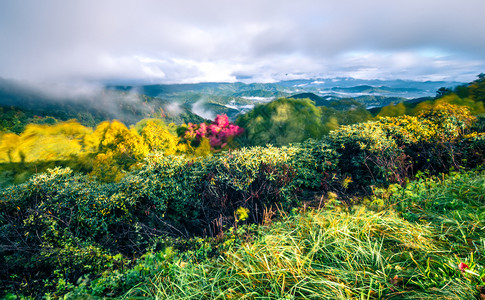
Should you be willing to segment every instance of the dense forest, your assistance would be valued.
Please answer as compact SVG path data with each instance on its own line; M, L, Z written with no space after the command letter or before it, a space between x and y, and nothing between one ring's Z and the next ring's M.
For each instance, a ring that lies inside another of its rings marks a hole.
M24 108L3 107L0 141L0 296L10 299L64 298L71 299L123 298L192 299L471 299L485 297L485 169L485 75L481 73L475 81L452 88L441 87L434 98L421 98L368 109L362 102L351 98L326 100L313 94L301 94L262 103L230 120L226 114L219 114L211 122L184 112L185 116L173 120L162 114L141 114L135 123L90 113L83 116L63 115L56 110L40 117ZM145 95L147 104L158 100Z

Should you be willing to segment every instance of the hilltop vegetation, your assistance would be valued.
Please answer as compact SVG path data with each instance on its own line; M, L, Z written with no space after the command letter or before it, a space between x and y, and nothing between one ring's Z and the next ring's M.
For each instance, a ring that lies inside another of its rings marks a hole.
M414 115L422 111L434 106L446 103L456 105L468 107L474 115L485 114L485 75L483 74L478 75L478 79L466 85L461 85L457 86L453 89L444 87L440 88L437 92L436 98L423 101L416 101L393 103L387 106L381 108L377 115L380 116L389 116Z
M353 99L366 106L381 106L409 100L408 98L429 96L441 86L446 85L456 86L458 82L436 82L360 80L351 78L317 79L313 80L291 80L274 83L259 83L245 84L240 82L232 83L169 84L161 85L110 86L85 85L72 87L60 85L31 85L0 78L0 131L10 131L20 134L28 123L51 124L60 121L75 119L85 126L94 127L101 122L116 119L127 125L132 125L144 118L163 118L165 123L174 123L178 125L189 122L198 123L203 121L200 116L213 119L217 114L225 114L234 121L238 114L247 112L252 106L279 98L292 96L303 92L307 93L317 106L325 106L328 100Z
M201 123L206 130L198 135L190 136L186 133L187 127L181 126L177 128L174 124L166 125L162 119L144 119L129 128L119 121L105 121L98 124L94 130L73 120L50 125L44 124L28 124L23 132L19 135L12 133L6 133L2 135L0 143L0 162L4 162L3 167L4 184L11 182L20 182L28 178L33 172L33 167L37 171L41 168L52 167L57 165L68 166L77 171L95 176L102 181L117 181L131 168L135 167L150 153L155 152L166 155L185 154L189 156L209 154L211 150L221 150L231 145L234 137L241 134L243 130L230 123L226 116L220 116L209 125ZM175 133L181 130L180 137Z
M93 130L74 121L49 125L30 124L21 134L5 133L2 137L2 158L9 167L40 166L40 162L72 168L52 168L21 183L8 186L0 191L0 278L3 296L23 295L33 297L101 298L220 299L242 298L251 299L470 299L484 294L485 262L485 241L483 236L485 199L485 131L483 118L478 116L482 94L470 91L468 98L456 97L472 104L471 108L450 103L448 94L424 105L412 115L373 118L362 105L350 100L318 108L310 99L279 99L256 107L233 124L223 115L213 121L179 126L166 124L161 120L144 120L130 128L119 122L102 122ZM479 91L485 82L480 78L468 87Z

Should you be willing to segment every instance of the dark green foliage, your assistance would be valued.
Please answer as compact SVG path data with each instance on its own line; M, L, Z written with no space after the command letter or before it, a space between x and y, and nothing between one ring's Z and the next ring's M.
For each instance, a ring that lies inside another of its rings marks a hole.
M360 194L370 195L374 186L385 187L392 183L404 185L421 170L437 174L451 169L472 168L483 164L485 144L483 134L471 131L475 120L466 109L446 104L434 107L416 117L382 118L377 121L342 127L321 140L308 140L300 144L281 147L272 146L245 148L200 158L178 156L152 155L118 182L102 184L86 176L77 175L68 169L56 169L34 177L26 183L4 189L0 193L0 279L6 290L18 290L35 297L49 291L55 296L64 295L79 279L89 281L103 272L133 277L133 285L141 279L133 274L122 270L130 266L130 259L159 247L161 237L223 236L230 227L237 234L239 226L247 222L263 222L278 210L284 214L304 201L330 207L342 202L348 205ZM165 263L160 259L160 268L152 261L146 274L151 276L159 270L172 270L181 264L170 259ZM128 288L116 280L100 283L97 293L103 295L102 288L118 293ZM144 267L138 264L138 271L143 274ZM413 217L416 212L410 211L409 218Z
M120 185L125 192L133 198L142 199L147 202L149 210L151 205L155 208L154 217L160 217L165 214L170 222L177 223L176 227L169 227L165 229L169 232L176 230L175 235L181 235L189 234L186 228L182 228L180 224L195 222L192 231L196 228L201 198L201 190L200 186L207 175L206 170L206 166L203 161L198 161L194 162L190 159L180 156L173 156L155 155L147 158L145 165L139 170L133 172L121 181Z
M234 151L217 160L210 170L209 176L204 188L203 198L205 201L204 205L209 207L208 211L212 211L216 214L209 220L213 222L219 216L228 217L232 223L233 212L239 207L249 208L249 221L262 222L264 210L271 207L286 210L297 204L296 200L302 195L301 190L318 191L332 184L332 177L337 161L337 155L325 143L309 141L304 144L281 148L267 147L256 147ZM220 225L225 225L228 221L222 218L218 220Z
M425 170L437 174L441 172L446 172L452 168L457 169L464 166L472 166L466 162L467 156L471 154L467 147L461 148L459 143L469 143L476 153L481 152L474 146L479 146L481 139L471 141L467 135L475 119L466 108L445 104L434 107L416 117L405 116L397 118L381 118L375 121L348 126L344 126L330 134L329 139L333 146L341 155L339 161L339 169L342 173L342 177L350 176L354 187L367 187L371 185L393 183L405 184L408 177L412 177L416 172ZM475 162L479 160L480 154L473 154Z
M117 250L111 247L122 246L122 242L115 242L116 234L108 233L127 221L130 217L125 203L114 201L106 196L110 194L110 185L98 186L83 176L74 175L69 169L54 169L49 173L36 176L25 184L5 189L0 195L0 222L1 226L0 243L2 245L1 280L5 282L10 279L12 283L20 283L16 279L29 282L30 289L34 291L42 286L42 279L49 281L58 277L69 282L75 282L82 274L99 272L113 266L113 257L107 249Z
M187 299L301 299L474 299L484 294L485 260L483 238L481 231L484 225L485 175L474 172L463 172L441 177L422 177L405 188L395 185L385 189L375 189L376 195L365 204L375 210L358 207L352 211L346 211L339 207L316 211L312 210L284 217L269 226L261 227L251 240L246 240L236 246L225 246L234 239L244 239L236 234L218 247L200 239L192 240L192 249L183 252L168 248L144 255L132 268L106 272L92 282L85 280L69 294L68 298L96 296L121 296L125 298ZM225 250L216 256L209 255L208 250L216 247ZM250 228L242 228L239 234L250 232Z
M292 99L282 98L263 105L258 105L250 112L239 117L236 122L237 125L245 129L245 137L244 144L254 146L258 145L262 146L268 144L279 146L291 143L301 142L309 138L320 138L323 133L323 127L320 120L321 116L320 110L308 99Z
M144 167L128 176L119 183L123 187L129 182L137 185L126 189L126 193L132 193L144 199L153 199L151 203L165 211L165 216L180 232L216 235L227 225L234 224L234 211L239 207L249 208L251 221L260 222L265 208L280 206L286 209L296 204L295 197L301 189L310 190L319 190L331 184L337 162L337 154L324 143L313 141L309 141L304 144L281 148L269 147L256 147L228 152L196 160L177 156L168 157L161 155L155 155L148 158Z
M112 258L119 254L129 257L141 253L156 243L159 236L216 235L236 223L235 212L240 206L249 209L249 222L261 222L267 208L288 210L297 203L298 195L302 195L301 190L324 190L330 187L337 162L335 152L320 142L310 141L302 145L283 148L251 148L194 160L180 156L170 156L156 155L149 157L140 169L132 172L118 183L100 184L84 176L74 174L68 169L55 169L46 174L37 175L26 183L4 189L0 194L0 252L2 257L0 279L5 282L11 279L12 287L19 287L24 277L30 285L29 293L41 288L40 278L52 280L62 280L73 283L84 275L95 274L110 269L115 265L127 263Z
M481 134L474 133L468 135L459 142L455 147L460 150L460 154L461 164L466 167L471 168L478 166L485 166L485 134L481 133Z

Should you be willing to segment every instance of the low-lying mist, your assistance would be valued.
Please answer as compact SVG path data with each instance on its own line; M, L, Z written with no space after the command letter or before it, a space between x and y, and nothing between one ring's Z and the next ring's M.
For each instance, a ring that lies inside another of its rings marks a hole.
M88 82L58 83L21 82L3 79L0 78L0 106L15 107L31 111L37 114L50 113L54 111L62 111L68 117L74 117L79 114L90 114L94 115L96 119L117 119L129 124L133 124L143 118L154 116L161 108L172 115L178 115L183 112L179 103L168 103L142 95L136 87L125 91L114 89L109 89L101 84Z

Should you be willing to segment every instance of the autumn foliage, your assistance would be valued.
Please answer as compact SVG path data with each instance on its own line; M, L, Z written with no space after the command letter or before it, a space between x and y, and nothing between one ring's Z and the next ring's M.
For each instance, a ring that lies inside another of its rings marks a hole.
M229 122L227 115L223 114L217 116L213 122L209 124L204 123L196 124L188 123L187 130L184 134L183 137L194 145L199 145L203 139L208 139L212 150L220 150L229 147L233 142L234 138L240 135L244 132L244 129Z

